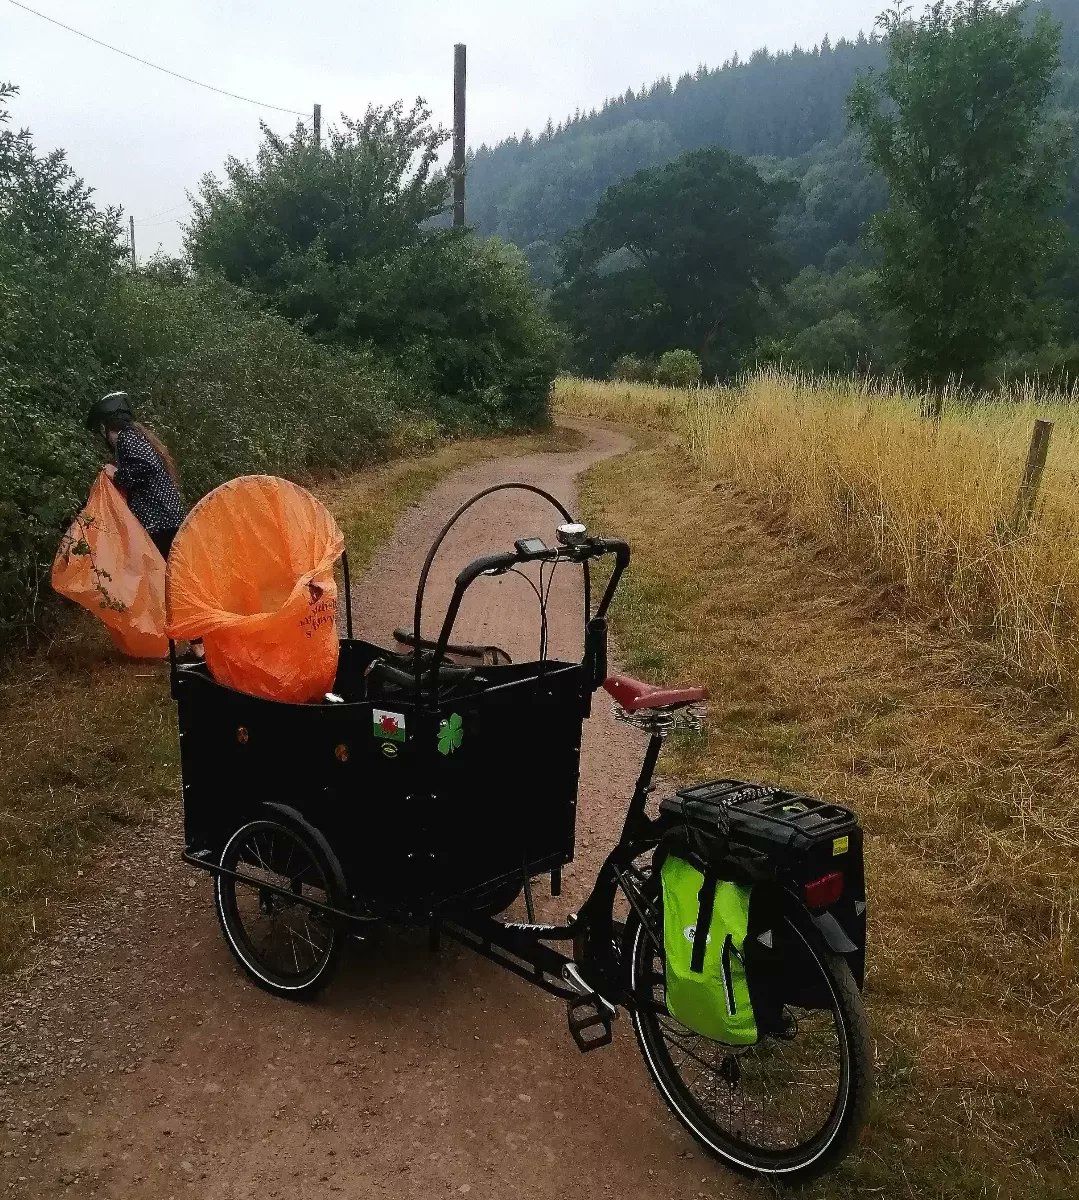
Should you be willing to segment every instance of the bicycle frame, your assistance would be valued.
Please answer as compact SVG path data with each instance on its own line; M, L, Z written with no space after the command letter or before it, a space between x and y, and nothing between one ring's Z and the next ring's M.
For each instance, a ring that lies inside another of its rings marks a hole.
M665 739L662 735L652 734L617 844L609 853L583 906L563 925L509 921L470 915L444 919L438 927L456 940L553 995L577 1004L585 995L566 969L583 972L586 984L611 1006L632 1007L632 994L615 948L620 932L613 909L620 891L640 918L648 934L660 945L643 892L644 876L635 861L657 846L668 824L663 818L653 820L647 815L646 806L657 761ZM546 944L572 941L575 951L571 957Z

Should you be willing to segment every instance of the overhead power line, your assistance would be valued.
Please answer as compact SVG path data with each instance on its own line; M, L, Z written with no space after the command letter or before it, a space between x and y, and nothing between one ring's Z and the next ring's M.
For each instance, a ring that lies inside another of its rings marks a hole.
M303 117L307 114L281 106L256 100L198 80L152 62L134 54L105 42L32 8L18 0L7 0L10 4L83 39L138 63L188 83L233 99L248 103L256 106Z

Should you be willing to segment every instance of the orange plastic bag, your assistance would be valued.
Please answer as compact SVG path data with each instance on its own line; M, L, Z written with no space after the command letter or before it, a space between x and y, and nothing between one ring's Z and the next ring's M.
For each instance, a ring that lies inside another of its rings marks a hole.
M118 488L104 470L96 477L85 506L63 537L53 564L51 579L54 590L94 613L105 625L117 648L133 658L161 658L169 653L165 630L165 563L154 543L130 510Z
M191 510L171 548L166 585L167 628L171 638L203 640L207 663L215 679L241 691L281 701L304 702L319 699L334 686L339 650L336 619L337 589L332 567L344 551L344 537L330 513L310 493L286 480L269 476L244 476L216 488Z

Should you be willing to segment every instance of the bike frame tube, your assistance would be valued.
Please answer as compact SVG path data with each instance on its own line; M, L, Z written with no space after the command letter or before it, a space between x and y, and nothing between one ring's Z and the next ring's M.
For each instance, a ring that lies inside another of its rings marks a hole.
M650 740L619 839L602 866L591 891L573 923L564 926L504 921L488 917L461 917L443 926L456 940L547 991L567 999L580 1000L580 993L554 984L548 977L571 962L583 967L605 999L626 1006L632 999L609 969L612 964L602 959L615 938L613 911L617 892L621 890L652 937L656 938L632 875L636 872L634 860L656 846L669 823L648 818L645 810L654 772L664 739L654 735ZM544 942L574 940L575 956L569 959Z

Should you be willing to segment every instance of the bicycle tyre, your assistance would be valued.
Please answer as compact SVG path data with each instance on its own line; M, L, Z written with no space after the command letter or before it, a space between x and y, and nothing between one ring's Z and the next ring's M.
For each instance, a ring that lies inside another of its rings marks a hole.
M339 961L342 937L336 923L302 904L289 904L288 900L258 887L261 881L303 892L304 886L317 902L339 906L331 870L319 847L299 830L274 819L259 819L243 825L230 837L221 854L220 866L245 878L217 874L214 886L215 904L225 943L247 976L262 989L281 997L296 1000L311 999L330 982ZM282 954L271 954L275 941L279 941ZM290 922L296 918L304 923L304 932ZM289 937L289 947L286 953L281 931ZM288 969L289 953L294 960L294 969Z
M635 1035L651 1079L672 1113L705 1152L733 1170L778 1184L800 1184L832 1169L854 1146L866 1118L872 1089L872 1051L862 999L846 960L828 950L814 933L808 918L786 917L792 931L801 938L827 984L840 1055L839 1083L836 1099L820 1129L801 1142L787 1148L769 1148L732 1135L731 1131L709 1114L682 1077L666 1045L661 1020L677 1026L664 1007L662 1017L654 993L654 968L659 956L637 914L632 913L626 930ZM717 1075L752 1048L723 1046L685 1030L699 1042L707 1043L723 1055L723 1064L713 1068ZM786 1039L762 1038L757 1047ZM742 1117L745 1122L745 1100L743 1096Z

